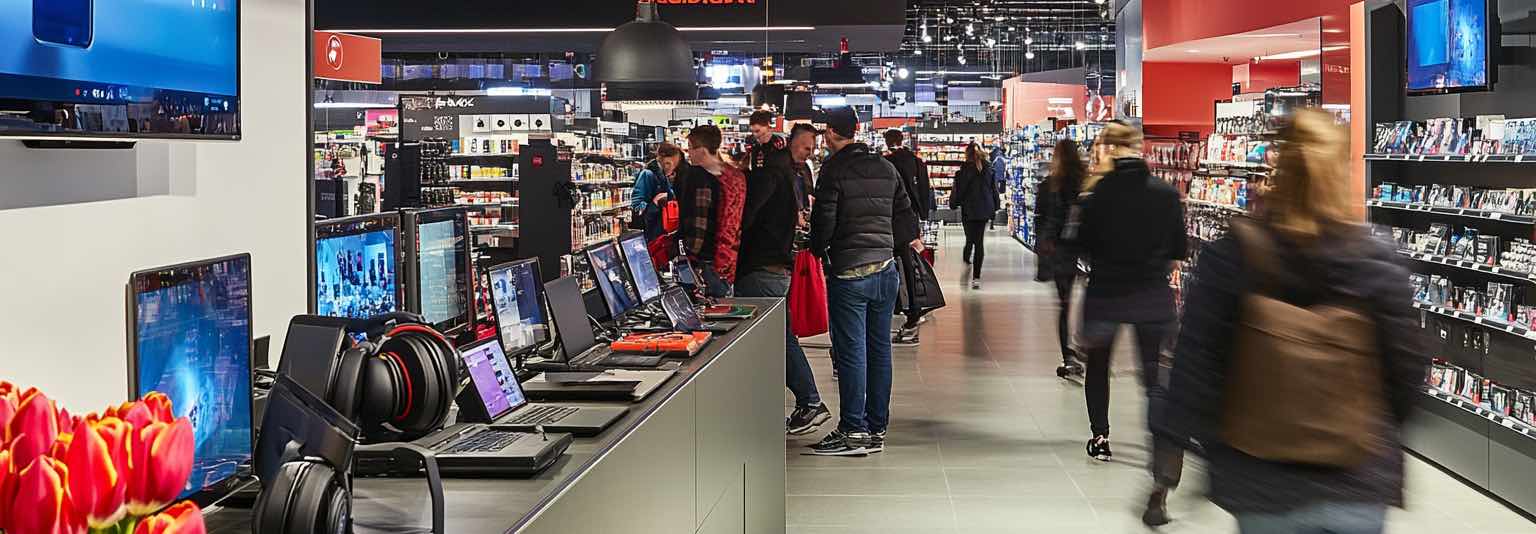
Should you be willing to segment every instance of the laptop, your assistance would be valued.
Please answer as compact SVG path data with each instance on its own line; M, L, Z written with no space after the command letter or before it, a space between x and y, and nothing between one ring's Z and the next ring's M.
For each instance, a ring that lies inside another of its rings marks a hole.
M700 332L727 333L736 327L740 322L703 322L686 291L680 287L673 287L663 292L661 299L662 306L674 330L684 332Z
M561 351L566 365L573 370L587 369L622 368L652 369L660 366L663 360L662 356L626 354L614 354L606 344L599 344L585 310L577 279L573 277L565 277L545 283L545 292L560 340Z
M535 430L540 427L546 432L569 433L579 436L593 436L600 433L630 410L626 407L585 407L529 403L525 394L504 353L499 338L489 338L460 349L461 358L470 377L473 387L466 389L473 402L460 402L461 416L488 423L494 428L521 431Z
M535 475L554 463L573 441L571 434L545 434L496 429L484 423L454 424L442 430L415 441L414 444L433 451L442 475L446 477L466 478L523 477Z

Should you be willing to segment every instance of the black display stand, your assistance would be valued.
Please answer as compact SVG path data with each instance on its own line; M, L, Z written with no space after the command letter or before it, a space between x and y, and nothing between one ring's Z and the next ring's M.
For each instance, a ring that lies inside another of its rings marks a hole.
M535 139L518 154L520 214L519 257L538 257L544 282L559 278L561 273L561 257L572 252L572 211L575 207L576 190L571 181L573 152L567 147L556 147L548 140Z
M389 470L404 472L425 471L425 481L429 490L432 510L431 521L431 534L445 534L445 499L441 474L433 451L410 443L398 442L391 442L368 445L358 445L354 453L359 463L370 462L387 464L393 467Z
M1416 454L1469 483L1529 513L1536 513L1536 430L1452 395L1445 395L1426 387L1404 431L1404 444ZM1499 63L1497 81L1492 91L1442 95L1408 96L1405 87L1405 16L1396 2L1367 8L1366 34L1367 48L1367 103L1363 113L1370 132L1380 122L1501 115L1511 119L1536 116L1536 78L1530 46L1505 48L1494 56ZM1494 326L1472 314L1420 304L1415 307L1429 344L1429 354L1501 384L1536 392L1536 340L1527 329ZM1367 155L1366 159L1367 193L1386 180L1405 185L1441 184L1493 188L1531 188L1534 166L1516 164L1513 157L1474 158ZM1501 244L1512 238L1533 238L1531 218L1482 216L1474 210L1434 209L1371 200L1367 204L1372 224L1425 230L1433 223L1477 229L1480 234L1501 236ZM1460 286L1482 286L1489 282L1512 283L1527 304L1536 303L1536 278L1523 278L1426 254L1404 254L1403 260L1414 273L1442 275ZM1518 16L1501 20L1503 26L1529 25L1536 0L1505 0L1500 10Z

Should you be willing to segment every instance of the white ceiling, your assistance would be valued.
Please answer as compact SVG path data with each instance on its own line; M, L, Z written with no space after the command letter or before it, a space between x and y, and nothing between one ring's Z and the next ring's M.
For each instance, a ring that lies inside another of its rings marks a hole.
M1321 47L1320 19L1312 18L1291 23L1244 33L1203 39L1170 45L1146 51L1142 60L1150 62L1218 63L1235 64L1247 63L1255 57L1273 56L1281 54L1296 55L1310 51L1314 53Z

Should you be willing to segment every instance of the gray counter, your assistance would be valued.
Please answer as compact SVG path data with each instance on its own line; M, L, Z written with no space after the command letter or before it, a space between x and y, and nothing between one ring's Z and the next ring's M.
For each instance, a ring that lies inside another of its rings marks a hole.
M625 417L596 438L577 438L565 457L533 479L445 479L446 533L516 533L781 533L785 531L785 473L783 393L785 370L785 307L781 299L737 299L760 307L757 316L725 335L716 338L701 354L683 363L677 374L645 400L633 404ZM355 533L423 532L430 528L430 501L422 479L357 479L355 483ZM216 532L249 532L249 526L224 524ZM246 513L242 510L227 510L217 515Z

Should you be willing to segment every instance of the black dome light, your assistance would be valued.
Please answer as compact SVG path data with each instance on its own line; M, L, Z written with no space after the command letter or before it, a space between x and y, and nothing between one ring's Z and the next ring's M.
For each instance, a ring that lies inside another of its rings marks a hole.
M698 92L692 51L680 32L673 26L659 20L654 3L650 0L639 0L636 19L617 28L605 37L599 48L596 69L597 78L603 85L607 101L661 100L696 100Z

